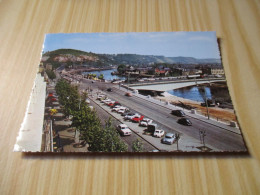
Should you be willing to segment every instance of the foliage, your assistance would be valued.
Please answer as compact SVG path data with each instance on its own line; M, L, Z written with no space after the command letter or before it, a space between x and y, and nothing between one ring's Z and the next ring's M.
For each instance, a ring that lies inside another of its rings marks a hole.
M73 115L73 112L77 111L79 109L80 97L77 86L71 86L66 80L62 79L58 81L55 88L57 93L59 97L59 101L64 107L64 113L66 116Z
M120 64L117 69L118 73L121 74L125 73L126 67L126 65L122 64Z
M132 144L132 148L133 152L143 152L143 144L140 140L140 139L137 138Z
M104 79L104 74L100 74L98 78L98 79L102 79L100 80Z
M89 145L89 150L93 152L122 152L127 151L127 146L121 141L117 132L113 126L111 120L111 118L107 121L105 127L102 127L99 119L97 116L96 112L91 110L88 106L84 104L79 111L75 113L73 118L72 125L72 126L76 127L80 131L82 139L84 139Z
M56 74L51 70L47 70L45 71L49 78L50 79L52 80L56 78Z
M105 127L102 127L100 120L96 114L95 110L91 110L89 106L86 104L85 100L87 97L87 93L83 93L80 98L77 87L71 86L68 82L62 79L57 82L56 87L56 91L59 96L59 101L64 107L64 112L66 116L73 115L72 126L76 128L80 131L81 137L83 139L89 144L89 150L96 152L120 152L127 151L127 146L120 140L119 135L113 126L111 119L107 120Z
M109 118L104 128L97 128L93 138L94 138L92 143L90 143L90 145L89 149L94 152L123 152L127 151L127 147L125 143L119 138L119 135L116 130L113 126L112 123L111 118Z

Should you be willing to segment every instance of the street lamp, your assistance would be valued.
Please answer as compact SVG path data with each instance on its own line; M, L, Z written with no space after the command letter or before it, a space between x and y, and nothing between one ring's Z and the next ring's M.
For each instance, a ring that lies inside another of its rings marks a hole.
M205 149L205 141L206 131L204 130L199 130L200 139Z
M129 88L129 82L130 72L128 72L128 83L127 92Z
M178 143L179 141L180 135L181 134L177 133L176 133L175 137L176 135L177 145L177 151L179 151L179 147Z
M206 93L205 86L202 86L204 87L199 89L204 93L203 97L204 95L204 99L206 107L208 119L209 121L210 118L208 106L208 101Z

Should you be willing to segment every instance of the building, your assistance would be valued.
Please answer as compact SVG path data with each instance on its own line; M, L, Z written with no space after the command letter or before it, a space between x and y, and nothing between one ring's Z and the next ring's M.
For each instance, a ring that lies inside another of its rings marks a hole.
M224 69L222 68L212 68L211 70L211 74L214 75L224 75Z
M49 62L47 65L46 63L46 70L52 70L52 66Z

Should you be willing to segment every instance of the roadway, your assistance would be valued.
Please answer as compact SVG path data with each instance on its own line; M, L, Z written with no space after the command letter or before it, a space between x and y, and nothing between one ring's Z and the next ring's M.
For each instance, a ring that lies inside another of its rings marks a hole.
M243 139L242 135L232 132L226 130L222 128L202 121L195 118L189 118L193 124L192 126L185 126L177 123L177 119L180 118L170 114L171 110L167 108L161 106L147 101L141 98L135 97L127 97L124 95L124 91L122 91L117 88L113 88L113 92L105 92L107 88L115 86L115 85L108 83L92 82L88 80L84 79L82 82L82 87L86 89L90 86L93 89L103 89L108 97L119 102L132 110L137 112L145 116L154 120L158 124L159 128L163 129L167 132L176 132L180 133L181 137L184 142L186 137L192 138L196 142L200 142L199 130L206 130L206 134L205 141L207 146L217 151L246 151L246 148ZM193 143L188 143L186 144L190 145Z

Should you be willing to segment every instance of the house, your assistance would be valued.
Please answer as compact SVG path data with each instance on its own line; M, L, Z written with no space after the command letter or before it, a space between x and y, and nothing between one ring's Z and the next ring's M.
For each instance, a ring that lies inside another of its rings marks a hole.
M47 65L46 63L46 70L52 70L52 66L49 62Z
M211 74L214 75L224 75L224 69L222 68L212 68L211 70Z
M155 75L160 76L165 76L170 75L168 74L172 71L171 70L170 68L166 68L166 67L161 66L157 68L155 68Z

